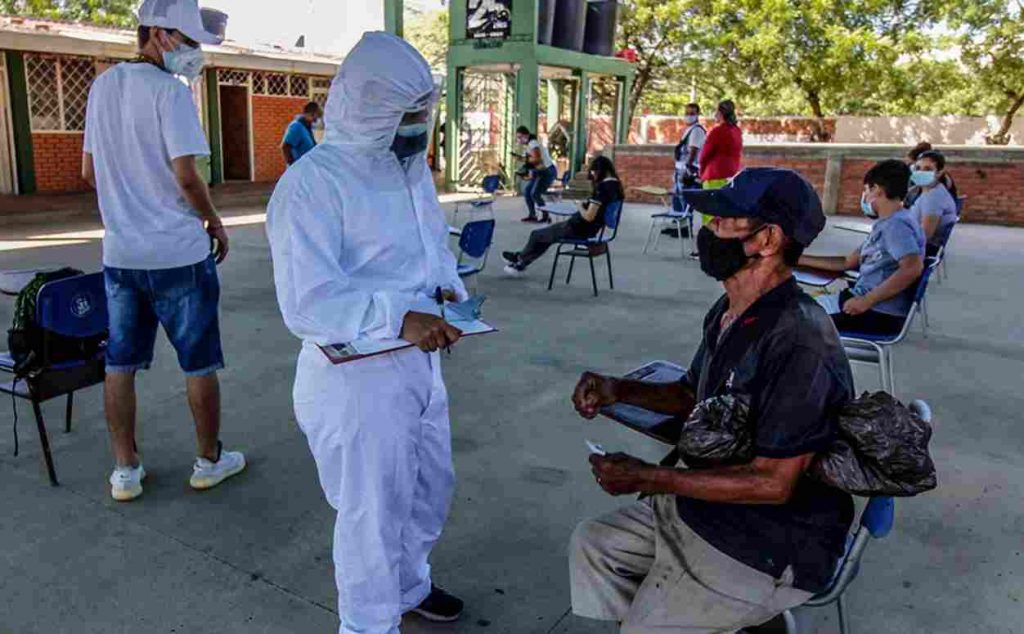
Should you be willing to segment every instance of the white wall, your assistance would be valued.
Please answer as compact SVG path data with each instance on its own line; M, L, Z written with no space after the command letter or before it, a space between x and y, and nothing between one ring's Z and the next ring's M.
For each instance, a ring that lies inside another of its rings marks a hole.
M937 117L910 116L898 117L860 117L842 116L837 119L835 143L890 143L913 145L922 140L944 145L985 145L984 136L998 130L1000 122L999 117L971 117L950 115ZM1011 128L1011 145L1024 145L1024 117L1018 116Z

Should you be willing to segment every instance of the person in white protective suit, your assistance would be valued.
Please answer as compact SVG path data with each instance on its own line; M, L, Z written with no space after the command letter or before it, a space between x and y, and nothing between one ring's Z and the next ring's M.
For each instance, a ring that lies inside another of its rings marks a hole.
M428 64L412 46L394 35L367 32L346 58L331 86L325 112L326 139L286 171L276 188L268 208L267 224L278 301L287 327L302 340L293 395L296 418L309 443L326 499L337 512L334 536L334 559L341 633L396 634L403 613L413 611L435 622L455 620L462 612L462 601L433 585L428 558L447 518L454 484L447 399L437 351L457 341L461 333L442 319L434 297L437 288L450 300L467 298L447 242L447 227L425 157L430 113L437 99ZM317 346L362 338L385 340L402 337L418 346L334 366Z

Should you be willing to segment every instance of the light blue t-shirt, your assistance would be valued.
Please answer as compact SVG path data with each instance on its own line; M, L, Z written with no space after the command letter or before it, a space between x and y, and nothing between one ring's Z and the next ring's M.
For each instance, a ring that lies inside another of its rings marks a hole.
M922 223L924 216L936 216L940 218L938 227L928 242L933 245L940 246L951 227L956 221L957 215L956 202L944 184L940 184L932 189L922 191L910 208L910 213L913 214L918 223Z
M299 115L290 123L284 136L283 142L290 146L293 162L298 160L305 154L316 146L316 142L311 130L308 125L304 122L302 115Z
M861 296L866 295L881 284L898 270L900 260L909 255L924 255L925 243L924 234L920 223L910 210L902 209L889 217L875 221L869 236L862 246L860 253L860 276L852 291L853 295ZM906 316L913 301L913 286L901 294L874 305L872 310L898 316Z

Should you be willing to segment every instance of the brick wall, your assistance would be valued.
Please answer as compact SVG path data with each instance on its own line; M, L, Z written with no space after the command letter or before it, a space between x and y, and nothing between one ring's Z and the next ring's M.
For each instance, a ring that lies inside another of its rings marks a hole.
M750 144L744 150L745 167L771 166L795 169L812 183L822 198L827 212L860 216L859 201L863 186L863 175L876 161L888 158L901 158L906 148L894 145L784 144ZM947 168L955 179L960 195L966 197L964 211L965 221L986 224L1024 226L1024 149L974 146L949 146L939 148L947 155ZM612 148L611 155L628 190L628 199L639 202L658 202L655 198L628 189L646 184L670 189L673 170L672 145L625 145Z
M84 137L83 133L32 133L33 157L37 189L40 193L73 192L88 191L89 187L81 177L82 150Z
M287 97L252 95L252 106L253 145L255 161L255 181L260 182L275 181L284 172L285 166L280 147L283 136L288 125L296 115L300 114L308 99L301 97Z

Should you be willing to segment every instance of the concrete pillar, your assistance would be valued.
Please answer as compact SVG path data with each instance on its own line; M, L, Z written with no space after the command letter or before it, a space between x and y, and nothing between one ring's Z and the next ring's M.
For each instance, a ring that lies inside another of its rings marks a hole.
M404 0L384 0L384 8L385 30L400 37L404 37Z
M839 194L841 185L841 177L843 160L841 155L833 153L829 153L826 165L823 198L823 210L826 215L835 215L838 211Z

